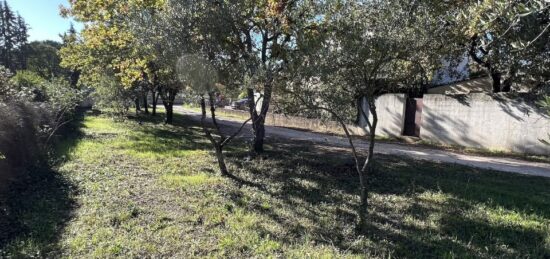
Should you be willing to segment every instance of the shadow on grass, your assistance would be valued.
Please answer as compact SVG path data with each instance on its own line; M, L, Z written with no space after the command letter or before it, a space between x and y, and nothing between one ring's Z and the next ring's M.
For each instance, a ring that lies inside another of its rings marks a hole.
M43 165L30 169L26 178L15 183L11 186L4 200L0 202L0 257L8 255L15 257L55 257L55 253L58 251L57 242L65 225L71 218L75 205L72 197L77 190L74 184L70 182L53 168L62 162L67 156L70 151L79 141L83 135L81 131L85 111L79 111L76 119L62 130L53 151L52 161Z
M278 224L281 231L277 232L261 224L254 229L263 237L269 236L288 246L303 243L304 236L315 243L335 246L340 250L362 255L405 257L523 257L546 258L550 256L547 228L538 225L550 222L550 180L541 178L490 172L445 164L438 164L386 156L378 156L377 173L368 177L371 196L369 231L364 235L369 241L362 244L355 243L360 237L352 231L356 221L358 182L351 158L346 150L321 147L303 142L281 142L270 146L264 155L251 158L244 143L237 141L228 148L226 152L235 183L226 193L232 205L266 216L269 220L265 224ZM159 141L145 147L143 143L128 147L140 151L165 152L169 150L190 149L211 150L211 146L204 141L201 129L184 115L175 114L175 128L169 127L152 128L148 127L138 128L140 132ZM137 124L141 122L162 123L162 113L156 117L144 116L130 118ZM59 203L53 203L60 205L60 213L55 226L61 225L69 217L61 212L71 211ZM267 195L275 206L264 206L257 197L259 193ZM70 190L71 186L60 181L52 185L61 190ZM66 196L70 204L70 191L63 191L58 196ZM423 195L434 195L426 200ZM59 214L48 212L48 217ZM139 136L132 141L141 141Z
M265 215L286 230L283 234L269 232L266 227L258 226L258 231L291 245L306 233L316 242L335 246L344 251L352 251L357 254L373 253L375 257L380 250L387 250L388 254L400 257L527 257L550 258L549 228L544 226L550 221L550 179L494 172L447 164L440 164L388 156L378 156L377 172L369 177L369 184L371 200L370 213L370 230L365 236L374 243L366 245L354 245L357 235L349 231L355 225L358 200L358 178L354 170L354 164L347 150L315 146L311 143L278 141L262 156L251 158L243 142L233 143L227 150L226 154L230 162L237 188L230 190L229 197L235 205ZM283 209L264 208L261 204L247 202L255 198L241 187L248 187L265 194L280 202ZM198 123L177 114L176 124L195 128ZM436 196L423 200L424 194ZM207 144L205 149L212 148Z
M370 176L369 183L371 199L376 196L369 209L371 222L366 237L376 242L388 242L391 253L397 257L490 256L515 257L519 256L550 257L547 228L543 226L524 226L535 217L540 225L550 222L550 179L484 171L458 166L425 162L386 156L378 156L377 173ZM264 155L251 162L246 162L247 153L237 151L229 155L235 168L241 168L237 176L250 186L283 202L285 213L246 204L240 201L251 199L244 192L236 191L231 195L234 203L262 213L289 230L292 235L299 236L307 232L314 237L315 242L335 246L342 250L363 254L365 247L354 247L353 238L347 230L355 224L358 199L358 179L347 151L305 146L301 143L283 143L276 145ZM434 193L444 200L440 203L418 202L424 193ZM522 214L528 219L520 219L516 222L506 222L506 214ZM330 225L325 224L328 212L330 218L341 222ZM314 222L314 227L299 223L303 219ZM490 217L497 216L501 212L504 218L491 221ZM279 240L293 242L286 236L278 236ZM370 252L383 248L373 245ZM408 224L407 219L417 223ZM435 227L425 226L431 222ZM277 237L276 233L268 234Z

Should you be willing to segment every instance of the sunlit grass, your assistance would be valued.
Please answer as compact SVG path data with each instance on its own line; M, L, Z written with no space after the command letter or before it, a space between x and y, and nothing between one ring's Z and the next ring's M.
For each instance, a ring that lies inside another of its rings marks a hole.
M23 257L124 258L168 257L181 258L207 257L250 258L278 257L283 258L387 258L391 257L482 258L547 258L550 251L550 180L542 178L519 176L444 164L436 164L393 157L379 156L376 174L370 176L369 232L360 234L355 231L358 182L347 150L314 147L301 143L271 143L265 156L250 158L243 143L237 141L227 152L229 169L242 181L231 180L220 175L210 146L198 127L179 115L174 126L161 124L161 118L153 119L142 117L121 122L99 115L89 115L82 122L82 134L59 145L58 153L66 157L58 169L62 184L50 180L19 196L21 209L16 216L30 230L12 239L0 257Z
M205 174L185 175L181 175L167 174L162 176L162 180L170 187L180 187L184 188L189 187L203 185L212 185L218 183L222 181L221 177L212 176Z

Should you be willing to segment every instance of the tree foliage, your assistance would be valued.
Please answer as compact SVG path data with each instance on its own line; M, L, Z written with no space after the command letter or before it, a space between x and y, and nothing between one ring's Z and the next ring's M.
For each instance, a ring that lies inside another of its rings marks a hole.
M28 30L27 25L23 17L13 12L7 1L0 2L0 56L1 54L0 64L14 71L18 69L26 69L26 56L28 36Z
M446 2L434 1L435 8L442 10L440 18L445 22L446 30L439 39L442 43L446 43L454 53L460 55L466 52L475 63L488 75L493 79L493 92L510 91L514 83L527 84L538 86L540 82L549 80L550 43L549 39L550 31L550 3L544 0L522 1L506 1L502 0L492 1ZM450 55L451 51L443 54Z

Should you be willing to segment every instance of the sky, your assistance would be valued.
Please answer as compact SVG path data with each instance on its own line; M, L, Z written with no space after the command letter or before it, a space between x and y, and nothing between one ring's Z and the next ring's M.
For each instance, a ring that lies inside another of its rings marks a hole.
M51 40L60 41L59 34L68 30L70 26L71 20L63 18L59 14L59 6L61 5L68 6L68 0L7 0L8 4L14 12L18 12L23 17L30 28L29 33L29 41L42 40ZM80 30L83 25L74 22L76 30Z

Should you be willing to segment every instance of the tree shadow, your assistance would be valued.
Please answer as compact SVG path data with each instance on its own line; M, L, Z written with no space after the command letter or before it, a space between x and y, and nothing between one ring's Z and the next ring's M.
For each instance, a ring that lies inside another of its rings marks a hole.
M267 216L274 222L289 231L284 235L268 233L289 245L306 234L317 243L335 246L343 251L364 254L368 251L385 251L398 257L413 257L430 255L434 257L451 256L465 257L488 256L514 257L526 255L537 257L550 256L550 251L544 242L548 235L540 229L489 221L470 214L480 212L478 206L484 206L491 210L503 210L512 213L522 213L529 217L538 217L547 222L550 218L550 180L537 177L529 177L478 170L460 166L433 163L380 155L376 173L369 177L370 197L375 200L371 203L369 216L371 220L366 237L374 243L363 246L353 246L358 234L350 231L356 223L358 200L358 181L348 151L304 144L295 142L274 145L266 154L251 161L243 159L249 155L245 152L232 152L228 155L238 178L246 180L244 185L266 194L279 201L284 209L263 208L260 204L247 202L254 199L246 191L234 190L230 196L234 204ZM444 202L432 204L417 202L425 193L435 193L445 198ZM437 215L436 228L421 226ZM411 224L406 221L411 219L421 223Z
M25 179L21 179L11 185L5 198L0 201L0 250L0 257L6 256L23 257L54 257L59 250L58 241L66 224L71 218L76 205L73 197L78 191L77 186L55 169L62 163L84 135L81 130L85 111L79 111L73 121L65 126L57 135L57 141L52 151L51 161L29 169Z

